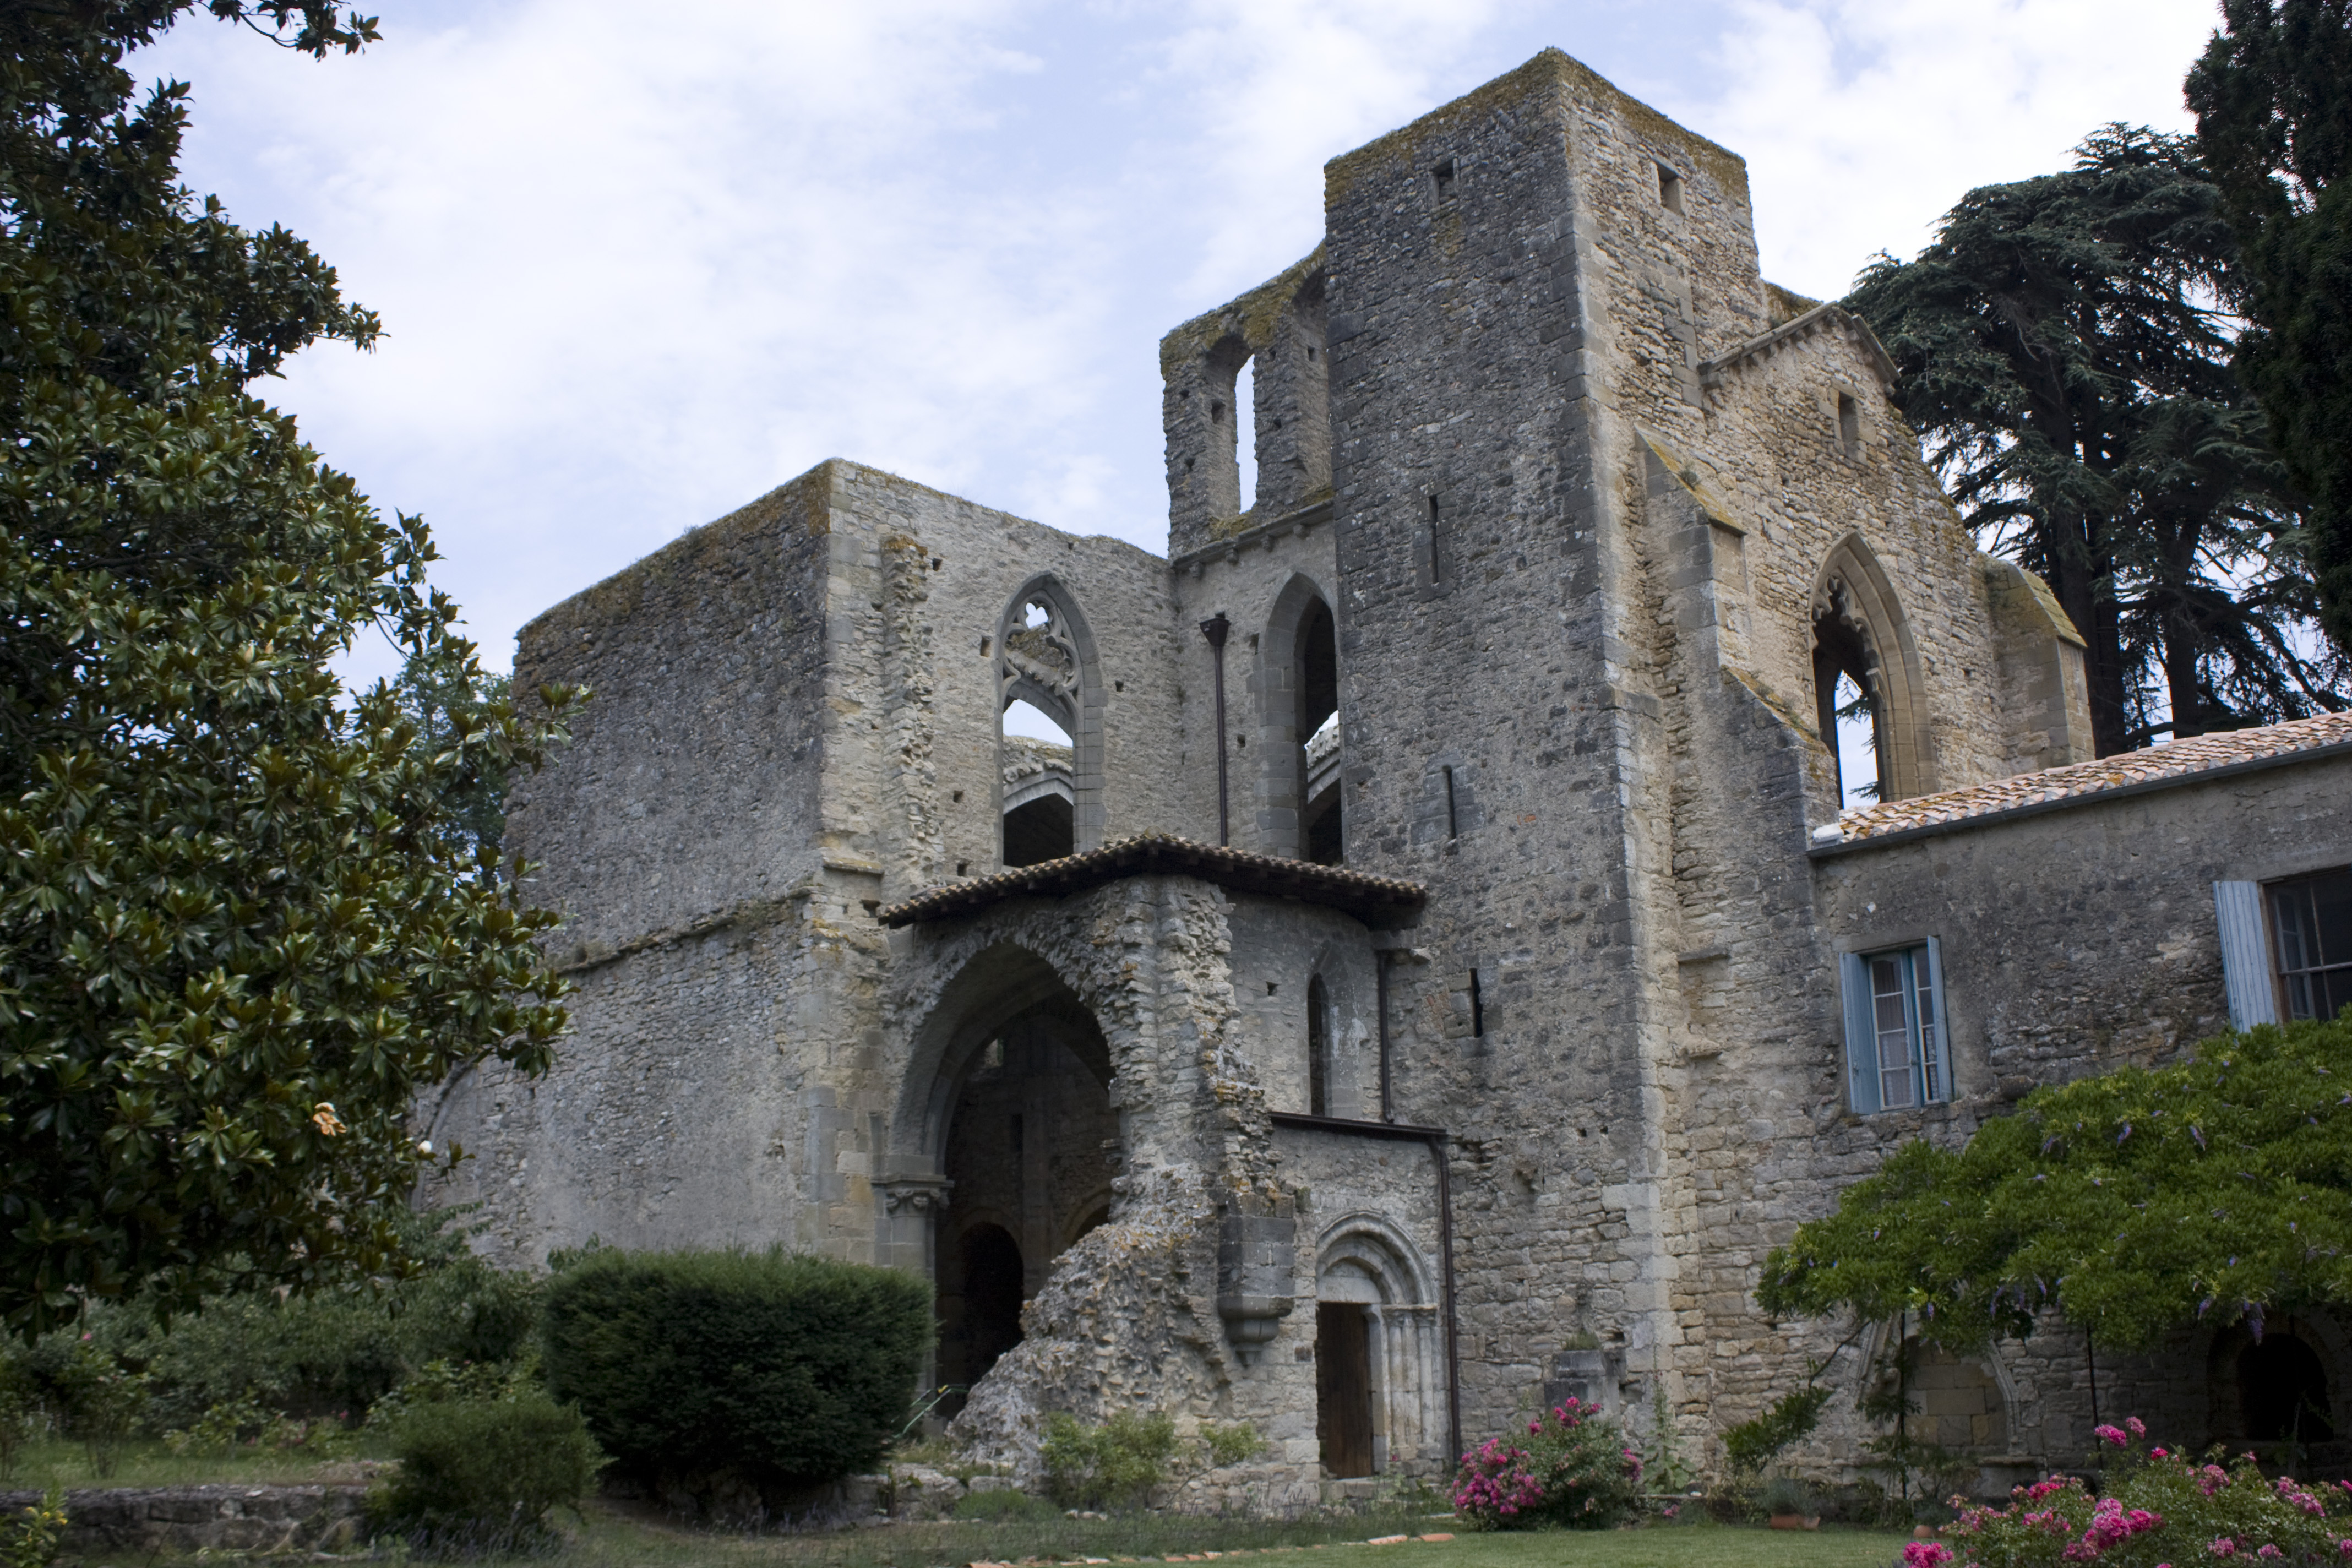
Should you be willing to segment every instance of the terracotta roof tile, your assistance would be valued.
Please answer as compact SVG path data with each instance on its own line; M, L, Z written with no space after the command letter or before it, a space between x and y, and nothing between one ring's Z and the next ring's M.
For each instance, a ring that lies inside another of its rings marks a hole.
M1147 833L1118 840L1087 852L971 879L931 886L877 911L877 918L892 927L973 913L1010 898L1037 895L1059 898L1128 876L1180 875L1213 881L1234 891L1297 899L1342 910L1372 923L1391 922L1420 908L1428 893L1421 884L1294 859L1259 855L1201 843L1161 833Z
M2212 733L2089 762L2024 773L1984 784L1843 811L1837 821L1845 843L2039 805L2096 795L2112 790L2179 778L2218 768L2352 742L2352 713L2338 713L2253 729Z

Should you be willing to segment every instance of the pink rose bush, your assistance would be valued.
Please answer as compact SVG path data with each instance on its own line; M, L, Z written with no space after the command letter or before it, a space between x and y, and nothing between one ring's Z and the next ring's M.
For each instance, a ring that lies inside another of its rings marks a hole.
M2199 1462L2162 1447L2145 1448L2146 1426L2135 1417L2121 1427L2104 1426L2095 1430L2106 1454L2107 1495L2095 1498L2078 1478L2055 1478L2015 1489L2007 1506L1967 1506L1944 1533L1954 1555L1935 1559L1906 1550L1906 1568L1932 1568L1948 1560L1963 1568L2034 1568L2095 1562L2116 1568L2181 1568L2219 1561L2291 1564L2352 1563L2352 1484L2304 1485L2291 1478L2267 1479L2248 1454L2231 1463Z
M1571 1397L1562 1405L1529 1420L1524 1437L1491 1438L1463 1457L1453 1496L1456 1511L1486 1530L1539 1527L1610 1528L1633 1516L1640 1505L1641 1458L1613 1422Z

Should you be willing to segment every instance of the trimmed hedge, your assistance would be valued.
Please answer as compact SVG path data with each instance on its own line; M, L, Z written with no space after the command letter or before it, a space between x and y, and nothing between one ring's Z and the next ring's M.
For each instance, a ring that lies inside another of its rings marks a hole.
M419 1404L404 1414L394 1426L393 1447L400 1465L378 1507L384 1522L425 1543L487 1552L526 1544L543 1534L545 1514L556 1505L577 1505L604 1461L576 1409L558 1405L535 1389L509 1399L457 1399Z
M904 1272L784 1252L712 1251L635 1254L602 1249L589 1252L548 1281L543 1299L543 1370L554 1397L577 1404L601 1445L626 1469L645 1479L695 1478L732 1470L764 1482L817 1483L871 1468L904 1421L934 1330L929 1284Z

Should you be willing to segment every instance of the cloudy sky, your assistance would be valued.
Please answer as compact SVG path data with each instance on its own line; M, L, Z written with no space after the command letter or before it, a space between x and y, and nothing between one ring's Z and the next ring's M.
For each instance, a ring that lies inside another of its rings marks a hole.
M446 559L439 571L492 666L509 663L514 629L540 610L829 456L849 457L1065 529L1165 545L1155 342L1168 328L1288 266L1318 240L1322 163L1556 45L1748 162L1766 275L1807 294L1836 296L1874 251L1911 254L1963 190L2057 168L2085 132L2114 119L2186 129L2178 84L2213 22L2212 0L1676 0L1612 5L1501 0L381 0L383 45L316 64L226 25L190 20L133 66L194 84L186 178L251 226L280 222L314 243L390 331L377 353L311 349L274 392L320 449L385 507L425 514Z

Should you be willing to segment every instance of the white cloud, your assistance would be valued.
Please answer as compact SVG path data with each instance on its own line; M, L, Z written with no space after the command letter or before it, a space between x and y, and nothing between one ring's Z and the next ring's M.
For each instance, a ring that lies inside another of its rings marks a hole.
M251 225L282 220L341 268L349 295L383 312L391 336L374 355L316 349L297 359L278 397L382 505L425 513L447 557L441 576L497 663L521 621L671 537L836 454L1067 527L1159 546L1165 535L1155 342L1171 326L1290 264L1320 237L1322 163L1555 44L1749 158L1768 272L1794 288L1836 292L1875 248L1916 249L1932 218L1969 185L2047 170L2094 124L2117 118L2180 124L2177 85L2207 26L2205 0L1673 0L1614 8L1509 0L874 0L856 5L714 0L653 9L618 0L478 0L385 14L385 42L354 59L290 58L236 29L190 21L140 66L195 82L188 178Z
M1934 221L1968 189L2063 168L2071 148L2099 125L2117 119L2188 131L2179 85L2216 20L2212 0L1735 0L1729 23L1709 53L1725 88L1694 123L1747 158L1766 274L1799 291L1829 298L1844 292L1869 257L1883 247L1906 258L1930 241Z

